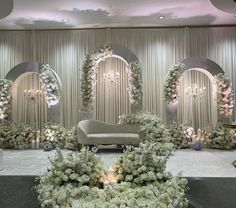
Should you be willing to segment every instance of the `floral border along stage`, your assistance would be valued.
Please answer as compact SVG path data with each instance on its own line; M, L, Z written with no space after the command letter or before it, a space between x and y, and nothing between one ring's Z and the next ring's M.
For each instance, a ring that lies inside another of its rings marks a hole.
M82 111L90 111L92 110L92 106L95 98L96 76L98 66L99 62L103 61L107 58L112 56L112 50L110 46L106 46L96 50L91 54L88 54L85 59L82 66L81 90L82 102ZM142 89L141 70L140 66L138 62L133 62L129 64L128 70L128 91L130 103L134 104L138 104L142 97Z
M178 96L178 90L177 88L179 84L180 78L180 71L183 66L184 65L180 63L175 65L174 65L170 71L169 72L166 79L164 87L164 94L165 100L166 100L168 104L173 104L177 102Z
M60 95L60 90L59 81L55 74L55 73L49 65L50 64L43 64L42 67L39 77L40 77L40 80L43 84L42 88L44 92L46 99L47 103L49 107L55 105L59 103Z
M215 76L215 78L217 86L217 104L219 112L225 116L226 117L228 117L232 115L234 106L234 99L232 85L229 78L224 74L220 73L219 74Z
M0 79L0 119L6 119L8 114L10 110L11 98L11 93L12 81L5 79Z

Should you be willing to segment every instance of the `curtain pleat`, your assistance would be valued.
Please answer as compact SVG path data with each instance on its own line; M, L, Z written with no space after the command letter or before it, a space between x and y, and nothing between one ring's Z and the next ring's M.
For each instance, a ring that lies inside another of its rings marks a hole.
M60 124L68 128L78 123L83 118L80 109L81 104L80 91L80 87L81 67L86 55L90 53L97 48L103 46L108 43L114 43L123 45L135 53L140 62L142 68L143 88L143 111L155 113L164 121L166 121L166 104L163 98L163 88L166 76L171 66L180 61L190 56L196 56L208 58L218 63L229 76L233 84L233 88L236 89L236 78L235 74L236 62L236 28L232 27L226 28L194 28L160 29L105 29L42 31L0 31L0 77L4 78L8 71L17 64L27 61L35 61L46 64L47 63L54 69L61 79L63 87L60 103ZM118 122L118 115L124 113L130 113L130 106L126 90L127 86L127 76L125 64L120 60L113 58L100 63L97 75L96 97L94 107L93 118L107 122L114 123ZM216 107L213 101L215 97L212 86L208 78L200 73L193 70L184 74L181 81L183 86L189 86L195 82L200 86L206 85L206 94L201 98L187 98L184 94L184 88L180 91L181 97L181 101L178 106L177 118L181 122L189 122L193 124L195 128L202 128L213 123L217 120L216 113ZM14 120L29 123L32 125L31 116L35 110L29 102L24 101L20 94L14 94L14 100L17 100L17 108L13 106L13 110L18 113L14 115ZM116 71L120 73L120 78L113 87L108 83L104 83L103 74L110 71ZM42 104L40 106L36 106L38 114L36 119L39 126L45 121L46 117L41 115L46 115L47 107ZM22 93L22 89L26 87L34 87L31 82L35 78L29 78L18 86L18 93ZM234 119L236 111L234 111Z

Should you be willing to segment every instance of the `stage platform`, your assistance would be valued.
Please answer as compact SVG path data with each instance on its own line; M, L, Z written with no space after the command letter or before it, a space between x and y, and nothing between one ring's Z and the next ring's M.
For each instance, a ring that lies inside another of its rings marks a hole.
M183 150L179 150L175 151L168 161L167 164L167 170L172 172L174 174L182 172L182 175L188 179L190 188L187 193L187 197L190 202L189 208L236 208L236 202L235 198L236 192L236 168L232 167L232 163L236 158L236 150L232 151L209 150L205 149L203 151ZM35 177L43 173L50 165L49 156L52 160L55 155L55 150L49 152L45 152L42 150L3 150L3 169L0 173L0 208L38 208L37 195L32 188L37 184ZM121 153L102 152L97 154L104 162L104 167L109 168L120 157ZM62 150L63 154L67 154L68 150Z

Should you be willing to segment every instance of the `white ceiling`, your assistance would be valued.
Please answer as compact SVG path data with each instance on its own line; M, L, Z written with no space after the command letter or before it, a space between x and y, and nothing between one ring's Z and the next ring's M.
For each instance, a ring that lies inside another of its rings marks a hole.
M209 25L236 25L236 18L233 14L227 13L218 9L212 4L210 0L127 0L14 0L13 11L6 17L0 20L0 29L60 29L114 27L155 27L178 26ZM236 3L232 0L222 0L220 1L232 8L232 1L235 6L235 14L236 12ZM68 18L70 22L66 23L61 22L61 18ZM156 18L161 15L165 15L165 19L160 21ZM4 8L1 3L8 0L0 0L0 12Z

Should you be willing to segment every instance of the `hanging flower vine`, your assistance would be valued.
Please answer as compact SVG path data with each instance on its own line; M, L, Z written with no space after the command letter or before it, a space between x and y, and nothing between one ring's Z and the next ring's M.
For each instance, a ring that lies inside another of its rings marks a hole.
M232 85L229 79L225 74L220 73L214 77L217 85L217 104L219 112L225 116L226 117L232 116L234 104L234 99Z
M175 65L174 65L170 71L169 72L167 76L166 81L164 87L164 95L165 99L169 105L170 104L176 103L179 96L178 93L178 89L177 89L179 84L180 78L180 73L181 69L183 66L184 65L180 63Z
M60 95L60 90L59 81L51 67L50 68L49 64L46 64L42 66L41 72L39 76L40 78L40 80L43 84L42 88L44 92L48 106L50 107L59 103Z
M87 111L91 110L93 101L94 101L95 96L96 76L96 72L100 61L104 61L107 58L112 56L112 51L110 47L109 46L105 46L105 47L99 49L90 54L87 55L83 64L82 69L81 89L82 97L82 110Z
M138 104L139 102L142 98L142 79L141 68L139 62L136 61L129 64L128 73L128 91L129 99L132 105L133 104Z
M12 99L11 94L12 81L5 79L0 79L0 119L6 119L8 114L10 110L11 102Z

